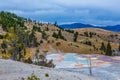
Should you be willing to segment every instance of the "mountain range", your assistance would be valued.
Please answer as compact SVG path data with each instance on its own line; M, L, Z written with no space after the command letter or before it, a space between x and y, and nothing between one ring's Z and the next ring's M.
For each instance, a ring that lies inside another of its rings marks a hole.
M83 28L99 28L107 30L116 32L120 32L120 25L108 26L96 26L89 24L77 23L74 23L70 24L65 24L59 25L60 27L66 29L70 29Z

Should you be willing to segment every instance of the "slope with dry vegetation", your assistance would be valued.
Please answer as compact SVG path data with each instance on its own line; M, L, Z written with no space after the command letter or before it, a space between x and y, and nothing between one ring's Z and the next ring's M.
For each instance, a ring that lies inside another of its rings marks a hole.
M78 29L66 30L60 28L57 24L58 23L53 24L47 23L40 23L35 21L29 20L31 19L26 19L19 17L14 14L3 12L1 12L0 18L0 22L1 26L0 30L3 34L0 35L4 37L0 39L0 43L1 45L5 42L7 46L1 46L0 50L2 56L7 54L13 54L8 52L11 51L17 51L16 55L17 53L18 55L23 57L24 54L24 58L28 58L29 57L33 54L35 54L38 49L39 51L39 53L46 52L55 52L62 51L60 52L82 53L80 54L86 53L84 54L92 53L101 54L105 54L105 52L100 49L101 47L101 43L104 43L106 47L109 40L112 46L112 51L113 49L118 47L120 39L120 33L112 32L101 29L93 28ZM15 39L19 39L16 42L17 45L14 46L9 44L8 42L12 42L11 41L7 39L14 36L14 41L15 43ZM16 46L20 46L16 49L22 49L19 51L20 50L16 50L12 48L10 50L10 47L14 47ZM10 36L6 37L3 36L7 34L13 34ZM24 39L23 42L21 42L22 38ZM24 47L24 49L21 48ZM6 20L9 19L8 21ZM5 52L6 54L4 54ZM5 17L6 16L8 17ZM10 20L12 21L9 21ZM16 32L18 33L15 33ZM20 52L20 55L19 53Z

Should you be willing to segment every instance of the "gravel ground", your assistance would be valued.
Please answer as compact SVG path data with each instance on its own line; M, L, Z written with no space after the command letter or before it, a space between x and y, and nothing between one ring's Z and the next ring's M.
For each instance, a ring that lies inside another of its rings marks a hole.
M120 80L120 56L114 56L110 57L110 56L99 55L93 54L94 55L90 55L92 60L91 59L92 63L92 67L95 67L93 68L92 69L93 76L100 78L102 80ZM79 66L75 66L77 62L76 59L72 58L72 60L70 55L68 58L69 59L70 57L70 60L66 61L65 62L65 57L66 53L62 58L60 57L62 56L57 56L53 57L55 56L53 55L49 57L49 56L47 57L54 60L52 61L57 61L57 59L59 60L59 58L61 58L60 61L58 61L59 62L55 65L58 66L55 68L61 68L61 69L73 72L77 72L82 73L86 75L89 75L89 69L88 67L87 69L88 65L87 66L83 64ZM76 56L75 54L75 57L73 52L72 55L73 56L76 58L80 58L79 59L81 60L85 58L87 58L88 55L83 54L77 55L77 57ZM72 63L70 62L71 60L72 62ZM81 64L81 62L78 63Z
M43 67L38 66L30 64L27 64L15 61L9 60L0 59L0 80L21 80L22 77L26 79L27 77L31 75L31 73L35 72L34 73L35 75L39 77L40 77L41 80L100 80L99 78L95 77L87 76L83 74L76 72L72 72L59 69L54 69ZM45 77L46 72L47 73L49 74L49 77Z
M92 69L93 76L98 77L102 80L120 80L120 63L114 63L104 66L93 68ZM89 69L87 68L78 68L80 69L75 68L73 69L63 69L66 70L74 72L78 72L88 75L89 73Z

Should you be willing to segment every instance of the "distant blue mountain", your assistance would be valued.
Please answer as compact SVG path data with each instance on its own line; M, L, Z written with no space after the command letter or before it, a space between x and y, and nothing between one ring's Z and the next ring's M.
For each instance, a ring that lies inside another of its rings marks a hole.
M100 28L104 29L116 32L120 32L120 25L114 25L116 26L111 26L102 27Z
M110 26L106 26L102 27L104 26L99 27L101 26L96 26L88 24L76 23L72 23L74 24L67 24L59 25L60 27L65 29L69 29L82 28L99 28L107 30L116 32L120 32L120 25Z
M86 28L95 27L95 26L87 24L78 23L75 23L71 24L64 24L59 26L62 28L69 28L71 29L74 28L72 29L77 28Z

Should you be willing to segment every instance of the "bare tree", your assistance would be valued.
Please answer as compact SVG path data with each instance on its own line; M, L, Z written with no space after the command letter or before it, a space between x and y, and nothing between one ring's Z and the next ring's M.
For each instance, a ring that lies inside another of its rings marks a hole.
M89 71L89 75L92 76L92 64L91 53L88 57L88 65ZM90 50L91 52L91 49Z
M89 55L89 75L92 76L92 64L91 55Z

